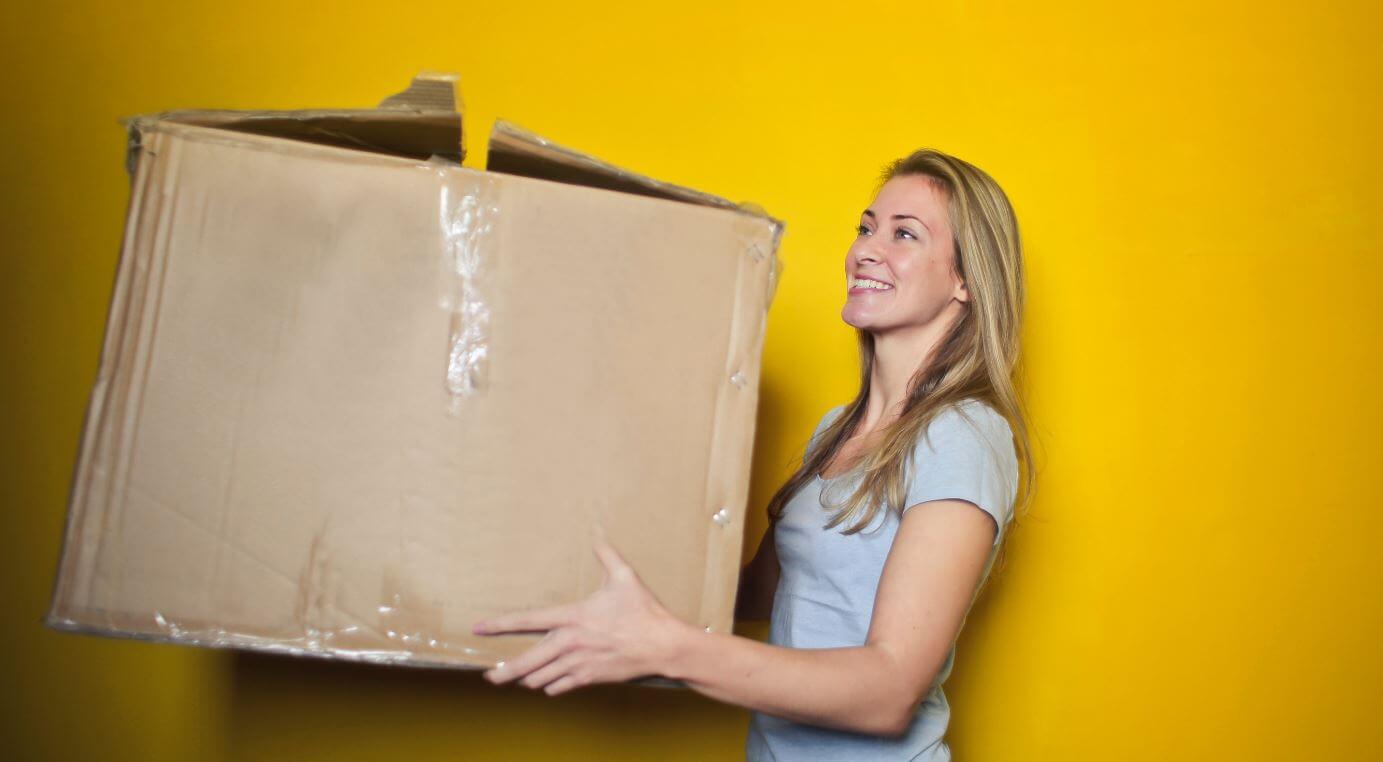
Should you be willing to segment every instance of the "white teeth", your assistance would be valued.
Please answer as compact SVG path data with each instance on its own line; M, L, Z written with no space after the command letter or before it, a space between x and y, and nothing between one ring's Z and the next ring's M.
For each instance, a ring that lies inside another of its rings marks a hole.
M851 280L850 288L870 288L880 290L892 289L891 285L877 281L868 279L861 279L857 278Z

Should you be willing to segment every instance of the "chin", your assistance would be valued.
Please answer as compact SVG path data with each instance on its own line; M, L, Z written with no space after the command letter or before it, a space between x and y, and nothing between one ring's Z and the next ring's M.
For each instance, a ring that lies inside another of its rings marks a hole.
M874 327L875 322L868 313L846 306L841 313L841 319L848 325L854 328L862 330L870 330Z

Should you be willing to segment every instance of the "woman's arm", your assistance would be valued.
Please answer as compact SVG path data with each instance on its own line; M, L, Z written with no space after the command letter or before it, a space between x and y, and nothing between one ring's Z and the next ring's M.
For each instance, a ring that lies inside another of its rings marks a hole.
M741 573L736 603L735 618L739 620L764 620L769 618L780 574L780 569L776 551L774 524L770 524L764 534L754 557L744 568Z
M997 529L990 516L963 500L937 500L921 504L905 512L883 570L867 638L863 646L831 649L788 649L726 634L706 632L669 614L610 546L599 541L596 550L607 570L606 584L586 601L548 609L499 616L476 625L477 633L547 630L545 637L523 654L486 672L486 678L498 684L515 680L553 695L587 684L620 681L653 674L680 679L697 691L715 699L803 723L880 735L895 735L906 730L917 705L927 693L958 631L980 578Z

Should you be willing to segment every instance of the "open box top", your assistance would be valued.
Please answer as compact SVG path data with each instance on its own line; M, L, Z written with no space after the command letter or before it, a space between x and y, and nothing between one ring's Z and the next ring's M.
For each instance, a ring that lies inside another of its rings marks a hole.
M153 123L165 121L209 127L423 160L436 156L459 164L465 158L462 119L455 93L457 74L424 72L414 78L409 88L386 98L374 109L236 110L210 109L184 109L123 118L130 139L127 166L132 175L143 129Z
M407 89L384 99L374 109L242 110L200 109L175 110L121 119L130 134L127 167L133 175L134 160L141 145L140 132L153 122L169 121L422 160L440 159L459 164L465 159L463 119L460 102L456 94L458 75L444 72L420 72ZM783 225L754 204L739 204L708 193L647 177L555 143L521 127L501 119L491 129L486 170L496 172L738 211L771 220L780 233Z

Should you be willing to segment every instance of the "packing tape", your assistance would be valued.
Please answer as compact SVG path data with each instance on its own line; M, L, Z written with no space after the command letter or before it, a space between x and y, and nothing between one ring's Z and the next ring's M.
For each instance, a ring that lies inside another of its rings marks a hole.
M439 179L438 215L442 245L443 289L439 304L450 315L445 384L451 402L450 413L457 414L464 399L484 390L488 380L490 307L485 290L489 247L499 210L495 180L492 176L459 169L454 163L435 157L426 163L437 172Z

